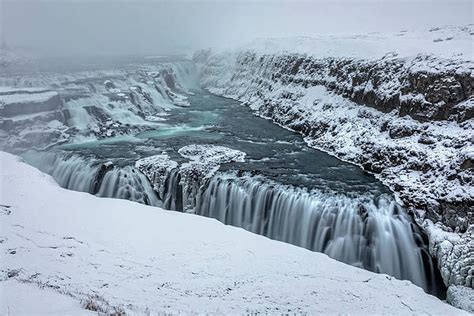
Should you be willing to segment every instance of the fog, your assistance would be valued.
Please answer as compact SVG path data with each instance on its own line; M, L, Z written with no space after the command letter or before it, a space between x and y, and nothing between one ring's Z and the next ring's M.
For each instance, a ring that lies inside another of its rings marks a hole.
M1 37L8 45L29 49L41 54L55 56L86 55L162 54L177 53L205 47L227 47L241 44L258 37L273 37L304 36L347 33L386 32L420 29L449 24L458 25L472 23L473 10L471 1L458 0L376 1L282 1L172 1L121 1L44 1L0 0Z

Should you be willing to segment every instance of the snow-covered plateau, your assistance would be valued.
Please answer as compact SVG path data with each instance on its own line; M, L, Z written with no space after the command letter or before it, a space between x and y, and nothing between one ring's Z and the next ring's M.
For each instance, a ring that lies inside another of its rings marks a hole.
M0 277L0 313L4 315L36 314L61 315L90 315L89 311L81 308L109 313L147 314L168 313L258 313L363 314L421 314L462 315L467 313L442 302L408 281L401 281L383 274L377 274L338 262L322 254L246 232L242 229L223 225L215 220L193 215L167 211L124 200L99 198L85 193L66 190L59 187L51 177L26 164L13 155L0 151L0 201L0 218L1 222L0 247L2 254Z
M213 93L238 100L249 106L258 115L304 135L308 145L328 152L346 161L352 162L373 173L393 190L430 237L430 252L437 260L446 285L460 285L472 289L474 282L474 170L473 152L474 148L474 99L473 24L462 27L434 28L425 32L403 32L392 35L373 34L361 36L258 40L247 46L233 51L199 51L194 56L194 61L199 65L202 85Z

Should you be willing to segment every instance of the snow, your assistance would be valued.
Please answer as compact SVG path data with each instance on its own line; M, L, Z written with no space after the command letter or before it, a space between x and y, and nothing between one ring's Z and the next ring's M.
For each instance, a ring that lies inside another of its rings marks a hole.
M170 160L170 158L167 154L163 154L161 155L157 155L151 156L138 160L135 164L136 167L141 170L143 168L144 168L149 165L153 165L158 168L167 170L169 171L173 169L178 167L178 163L172 160Z
M153 185L153 189L158 193L159 197L163 200L164 194L164 186L166 179L166 175L170 173L174 169L178 168L178 163L170 159L170 157L166 154L162 154L158 155L155 155L143 158L135 162L135 167L147 177Z
M440 271L445 283L452 284L448 289L448 298L454 306L461 307L469 311L474 311L474 289L464 286L469 286L469 284L464 284L464 277L468 282L472 282L472 274L474 270L473 261L474 237L474 226L471 226L467 232L461 235L455 233L443 231L439 224L435 224L429 220L424 221L424 227L430 242L429 246L431 254L438 258Z
M148 59L162 59L168 57L167 55L152 55L150 56L146 56L143 58Z
M220 164L235 161L239 162L243 162L246 154L238 150L228 148L223 146L211 145L200 145L194 144L192 145L184 146L177 151L181 154L180 155L193 161L211 164Z
M50 289L41 289L37 286L33 284L20 282L11 279L6 281L0 282L0 314L5 315L48 315L52 316L55 315L59 316L66 315L75 316L96 315L91 311L85 310L78 301L73 298Z
M246 155L244 152L222 146L206 144L193 144L182 147L178 151L178 153L185 158L189 159L189 162L182 163L179 170L181 175L180 183L183 185L184 199L186 202L185 208L189 211L194 212L194 208L196 205L196 198L200 187L204 186L207 182L219 169L222 164L232 162L243 162Z
M430 54L445 58L463 58L472 60L473 52L472 42L474 31L474 24L464 26L449 26L434 28L429 30L403 31L396 33L376 33L352 35L325 35L313 37L267 38L257 39L239 49L257 52L261 54L283 54L288 52L309 55L317 58L332 57L345 57L371 59L386 58L400 58L423 54Z
M461 155L466 159L474 160L474 146L466 146L466 148L465 148L461 151Z
M380 147L397 149L402 147L405 152L422 152L423 162L449 169L450 164L457 160L460 155L449 146L441 142L425 145L418 142L420 130L434 139L458 139L464 143L472 134L469 128L462 127L453 122L446 122L429 124L418 122L409 117L399 117L391 113L383 113L374 109L359 105L318 85L310 88L303 88L296 86L283 86L268 93L266 97L275 101L279 106L281 113L274 117L277 122L286 121L288 117L293 117L289 127L297 126L306 124L314 126L322 125L332 127L326 132L321 134L316 140L311 137L304 138L311 146L335 153L342 159L357 162L362 161L361 156L368 154L364 144L376 144ZM427 182L425 173L414 173L408 168L402 170L397 166L385 165L386 170L379 179L391 186L393 181L397 181L407 187L416 188L412 193L422 195L427 199L435 200L439 196L454 192L453 184L444 178L449 175L438 172L433 175L438 181ZM416 131L412 137L393 138L389 134L390 130L395 130L400 127ZM462 197L474 197L474 193L471 186L467 183L463 185L459 184L456 187ZM280 96L289 91L298 97L297 102L284 100ZM264 109L264 105L262 101L253 102L249 100L251 108L258 111ZM460 148L464 155L469 155L471 146L467 145ZM381 130L384 123L388 125L389 132L375 132ZM421 161L409 160L405 164L422 163ZM396 175L396 178L388 177L390 173ZM235 84L236 89L240 89L241 85ZM244 97L241 101L247 101ZM234 94L239 95L240 91Z
M20 88L10 87L0 87L0 95L17 93L32 92L44 92L48 90L49 89L42 88L38 88L24 87Z
M235 161L242 162L245 157L245 153L240 151L221 146L206 144L193 144L182 147L178 151L180 155L188 160L179 164L173 160L166 154L161 154L139 159L135 164L136 168L145 175L152 184L154 189L162 201L168 200L167 195L170 189L176 181L182 186L183 190L184 211L194 212L194 208L196 204L198 192L219 169L222 164ZM170 205L166 208L174 209Z
M196 54L196 61L202 56L206 59L200 67L202 84L211 92L242 101L261 116L272 119L277 123L305 134L309 130L317 135L306 135L308 144L331 153L342 159L360 164L372 162L371 152L375 149L389 159L389 155L395 154L399 156L399 162L371 166L370 170L381 172L379 178L391 187L396 183L408 189L403 193L435 203L440 197L449 202L456 203L474 198L474 191L467 181L456 182L448 180L464 160L472 156L469 151L474 123L471 119L459 124L456 120L463 121L472 105L472 97L453 106L453 113L443 121L435 121L444 101L426 102L426 96L433 98L434 93L461 97L471 90L464 92L448 73L471 73L474 68L472 61L472 43L473 25L462 27L451 27L437 28L423 32L402 32L396 35L373 35L335 38L331 37L322 42L317 39L299 38L276 40L261 40L228 54ZM396 67L381 56L389 52L393 46L414 48L401 55L394 55ZM433 85L432 90L427 91L418 88L428 72L437 74L429 79ZM415 76L421 71L418 84L411 88L416 93L406 92L410 76ZM433 42L433 38L441 36L451 38L449 46L438 47L440 42ZM421 104L422 111L410 113L414 118L402 113L401 107L413 108ZM464 55L457 48L455 39L466 44ZM369 40L380 50L380 54L371 54ZM345 56L327 47L340 45L340 53L356 54ZM415 173L412 169L429 168L430 172ZM300 53L308 54L316 59L304 59ZM383 112L359 103L367 102L371 107L382 108ZM410 45L413 40L420 40L419 45ZM437 81L438 75L445 81L441 84ZM360 91L364 92L362 99L356 96ZM428 51L434 44L439 50ZM419 56L424 53L437 54L430 56ZM378 87L374 88L374 81L378 81ZM261 45L257 43L270 43L273 45ZM341 57L349 57L362 59L345 59ZM289 48L282 50L279 44ZM307 64L298 68L302 61ZM399 41L407 41L403 46ZM395 99L394 103L385 101ZM373 58L378 60L368 63ZM373 73L364 77L367 72Z
M0 209L1 228L0 247L2 254L0 278L1 288L14 291L17 295L6 297L18 308L34 308L36 303L44 303L51 308L54 294L56 307L78 313L77 307L65 294L78 302L93 302L98 309L105 312L122 311L139 314L152 313L283 313L396 314L419 314L424 313L449 315L465 313L427 294L409 282L397 280L386 275L376 274L335 261L324 255L252 234L241 229L224 225L215 220L188 214L167 211L123 200L101 198L60 188L51 177L23 163L15 156L1 152L0 157L0 200L2 205Z
M470 288L462 286L453 286L455 285L449 287L447 295L447 299L452 305L467 311L474 313L474 291Z
M45 91L47 92L29 93L22 93L6 94L0 95L0 104L11 104L24 103L43 102L47 101L54 97L58 96L58 93L54 91Z

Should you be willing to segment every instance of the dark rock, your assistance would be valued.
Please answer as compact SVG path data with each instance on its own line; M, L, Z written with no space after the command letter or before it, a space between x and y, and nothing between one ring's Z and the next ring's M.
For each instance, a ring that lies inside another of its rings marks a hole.
M472 159L468 158L466 158L462 163L460 167L462 169L474 169L474 161Z
M413 126L403 125L394 125L389 127L389 136L394 139L412 136L417 130Z
M436 143L437 140L432 137L429 136L425 134L424 134L420 136L418 140L419 143L424 144L430 145Z

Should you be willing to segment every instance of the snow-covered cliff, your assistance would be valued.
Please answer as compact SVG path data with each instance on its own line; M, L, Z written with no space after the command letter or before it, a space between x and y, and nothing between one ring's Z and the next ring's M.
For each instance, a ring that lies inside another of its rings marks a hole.
M202 51L195 54L194 59L200 66L202 84L212 92L242 101L259 115L304 135L309 145L324 150L374 173L393 190L422 226L429 232L432 255L438 258L445 284L473 287L474 261L473 220L474 182L474 137L474 83L472 53L473 25L464 27L435 28L425 33L402 32L390 38L373 35L359 37L286 40L261 40L234 52L220 52Z

